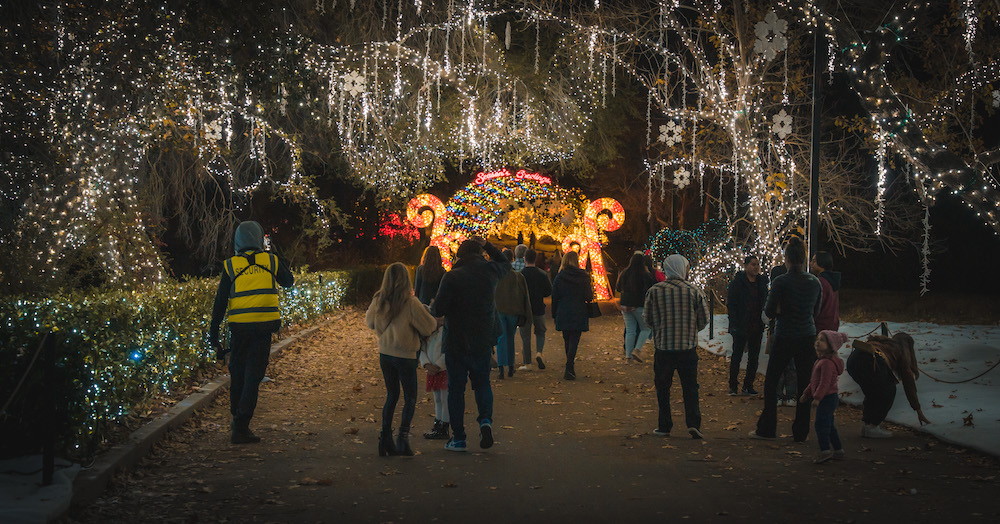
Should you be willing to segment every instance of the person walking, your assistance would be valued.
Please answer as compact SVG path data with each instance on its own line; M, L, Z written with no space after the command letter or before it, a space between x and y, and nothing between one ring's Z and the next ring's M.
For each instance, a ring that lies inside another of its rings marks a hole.
M839 290L841 286L841 273L832 270L833 266L832 256L827 251L819 251L810 259L810 272L818 277L822 288L822 297L819 314L815 317L815 322L817 331L829 330L834 332L838 330L840 325L839 314Z
M571 251L562 257L560 270L552 284L552 314L556 330L562 332L566 356L564 380L576 380L575 359L583 331L589 331L589 318L586 303L593 301L594 294L590 276L579 265L579 256L577 252Z
M262 227L256 221L243 221L237 227L234 237L235 256L226 260L214 300L209 338L218 359L223 359L231 351L228 367L230 375L231 444L257 443L261 439L248 428L258 401L259 385L264 376L269 359L272 334L280 329L281 322L277 286L288 288L294 284L294 278L286 261L274 254L264 251L264 236ZM220 327L223 317L227 317L230 343L228 349L224 348L219 338Z
M657 392L658 410L658 424L653 433L660 436L668 436L672 428L670 390L675 370L680 379L688 434L695 439L703 438L698 394L697 363L698 332L707 327L709 314L708 301L703 292L687 281L690 266L686 258L678 254L667 256L662 265L666 279L650 288L645 298L643 316L645 323L651 327L655 349L654 358L654 384Z
M507 376L512 377L515 372L514 366L515 332L518 327L526 328L530 331L532 318L531 307L527 285L523 276L517 270L512 270L504 275L497 284L495 295L496 307L500 317L501 331L497 343L497 365L499 372L498 379L503 379L504 367L507 366ZM502 253L507 260L511 260L513 253L508 249L504 249Z
M529 248L522 243L516 246L513 252L512 267L513 271L520 272L525 266L525 254Z
M644 304L647 291L656 283L655 277L648 269L644 255L640 252L636 252L632 256L627 267L618 278L616 285L616 289L620 294L619 306L623 316L625 327L625 354L626 362L632 361L643 362L638 352L650 335L651 331L643 319Z
M406 266L397 262L389 266L384 273L381 288L375 294L366 314L366 324L378 335L379 363L383 376L387 394L382 411L382 426L379 435L378 456L397 455L413 456L409 441L409 434L417 398L417 354L420 349L420 337L427 337L437 329L438 322L413 294ZM401 387L404 401L401 417L398 439L395 446L392 441L392 422L399 397Z
M439 248L436 246L430 246L425 249L421 258L421 262L415 271L414 286L414 293L422 304L429 305L436 295L441 279L445 273Z
M548 272L549 272L550 280L554 282L557 275L561 268L561 256L558 248L553 253L550 262Z
M864 394L861 436L867 438L889 438L893 436L892 432L881 427L894 402L896 393L896 384L902 382L905 395L911 408L917 413L918 421L921 425L931 423L924 415L919 400L916 387L916 381L919 376L913 338L905 333L898 333L890 337L872 336L866 341L855 340L846 365L848 374L857 382Z
M761 275L760 261L756 256L749 255L744 258L744 270L736 273L727 290L727 306L729 322L729 331L733 339L729 378L729 395L733 396L741 393L745 395L758 395L753 386L758 366L762 338L765 326L762 317L764 303L768 292L767 282ZM747 357L747 365L742 390L738 390L740 365L745 350Z
M443 328L439 327L422 345L419 354L419 362L426 372L426 379L425 390L431 393L434 401L435 409L435 417L433 426L431 430L423 434L425 439L438 440L447 440L449 436L449 425L450 419L447 401L447 366L443 348Z
M552 295L552 285L546 272L535 266L540 257L544 261L544 256L540 256L534 249L529 248L525 254L525 261L526 265L521 274L526 282L531 309L532 320L530 324L534 328L536 352L535 359L539 370L545 370L545 364L542 358L546 332L544 298ZM531 331L527 326L521 328L522 347L525 370L529 369L531 364Z
M835 458L844 458L845 454L834 421L834 413L839 402L838 387L839 376L844 372L844 364L837 352L849 338L846 334L834 331L824 330L817 335L814 346L817 359L813 366L810 381L799 400L803 405L812 401L816 409L815 429L820 452L814 462L820 464Z
M494 297L498 281L512 269L510 263L498 249L480 236L462 242L456 253L456 261L452 269L443 277L432 307L432 315L445 318L444 347L448 381L448 405L452 437L445 445L446 450L460 452L466 451L466 431L464 425L465 395L466 384L471 381L477 405L480 430L480 448L487 449L495 443L492 427L493 411L493 396L490 384L490 370L491 350L499 334L499 323ZM491 257L488 262L483 255L483 250Z
M791 360L795 361L797 385L797 398L801 396L808 384L815 356L813 347L816 334L814 319L819 310L821 295L821 287L817 278L806 271L806 255L804 242L797 237L793 237L789 242L784 254L787 273L776 278L773 282L765 304L765 312L769 318L776 318L774 344L766 370L764 388L764 408L750 437L761 439L776 439L777 421L777 381ZM796 413L792 428L793 437L796 442L803 442L809 433L810 404L799 403L796 407Z

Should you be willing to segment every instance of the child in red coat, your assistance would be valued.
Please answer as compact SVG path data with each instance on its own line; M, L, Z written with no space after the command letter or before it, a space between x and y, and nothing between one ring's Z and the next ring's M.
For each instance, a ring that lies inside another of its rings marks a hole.
M834 413L839 402L838 389L838 380L844 369L844 363L838 355L838 350L848 339L847 335L838 331L823 330L817 336L814 346L818 358L813 367L809 384L799 401L804 403L812 400L816 408L815 428L820 452L814 463L820 464L835 458L843 458L845 454L834 423Z

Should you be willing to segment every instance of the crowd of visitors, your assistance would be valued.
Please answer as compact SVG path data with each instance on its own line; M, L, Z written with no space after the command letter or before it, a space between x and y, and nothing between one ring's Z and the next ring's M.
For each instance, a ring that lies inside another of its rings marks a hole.
M411 286L408 268L400 262L389 265L366 313L366 324L377 334L380 366L386 390L377 450L381 456L414 454L409 438L417 400L417 368L426 370L425 390L434 397L434 423L424 438L447 440L445 450L466 451L465 386L470 383L476 402L480 449L494 445L491 370L495 365L498 379L513 377L516 370L545 370L546 300L550 296L553 327L563 335L565 357L564 380L576 380L576 359L583 333L588 331L594 297L593 283L576 250L550 257L524 244L503 251L479 236L460 243L452 269L446 272L438 246L425 248ZM769 440L777 439L777 409L780 404L796 406L791 436L797 443L807 440L813 407L820 463L846 456L833 418L839 401L838 380L845 370L864 392L862 438L889 438L893 434L881 426L895 399L896 385L899 381L921 424L929 423L920 406L915 382L919 375L911 336L904 334L856 339L846 365L837 354L849 338L838 330L840 276L829 253L821 251L808 260L802 239L792 237L782 251L783 264L763 276L759 257L748 255L728 286L726 302L732 346L728 385L730 395L758 395L754 385L763 340L769 356L763 384L763 407L750 438ZM650 255L636 251L615 284L624 325L624 362L642 363L641 349L648 339L653 341L653 376L659 410L654 435L666 436L672 432L670 392L675 372L680 380L687 434L702 439L698 375L698 334L709 322L709 302L704 292L689 281L690 264L685 257L673 253L656 268ZM257 222L242 222L234 237L235 255L226 261L213 309L210 339L219 359L230 353L232 441L235 445L261 441L249 428L268 359L270 335L280 327L277 286L291 287L294 280L284 259L264 250L263 231ZM229 344L226 349L218 337L223 316L228 316ZM521 366L516 369L515 334L520 327L522 344ZM401 391L404 404L395 437L393 423ZM741 385L738 374L745 354L747 367Z

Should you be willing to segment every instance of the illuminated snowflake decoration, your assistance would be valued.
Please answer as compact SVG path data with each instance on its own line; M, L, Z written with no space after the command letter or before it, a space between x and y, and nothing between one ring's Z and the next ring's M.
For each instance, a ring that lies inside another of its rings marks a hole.
M691 182L691 172L686 169L685 167L674 172L673 179L673 184L679 189L683 189L688 186Z
M676 122L670 121L668 124L659 126L660 133L659 140L669 146L674 146L682 141L682 136L683 127L679 126Z
M1000 107L1000 90L995 90L993 91L992 92L992 99L993 97L992 104L995 109L996 108Z
M344 83L344 90L353 97L357 97L366 91L366 78L358 71L354 70L344 75L343 79Z
M788 27L787 21L778 18L774 11L770 11L765 17L763 21L759 22L755 25L755 31L757 38L754 47L754 51L763 55L767 61L773 60L778 53L787 49L788 43L785 33Z
M223 136L223 126L222 119L220 119L206 124L204 130L206 139L213 142L218 142L222 140Z
M780 139L784 140L792 131L792 118L783 108L779 113L773 116L773 121L772 130Z

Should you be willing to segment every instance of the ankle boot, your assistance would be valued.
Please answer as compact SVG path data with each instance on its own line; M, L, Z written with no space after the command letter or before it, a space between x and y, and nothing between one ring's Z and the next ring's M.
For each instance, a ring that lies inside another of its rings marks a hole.
M379 433L378 446L378 452L379 456L396 456L398 453L393 443L392 436L392 430L390 428L387 434L384 430Z
M440 429L441 425L441 421L435 418L432 429L428 432L423 433L423 437L426 439L436 439Z
M401 428L398 435L396 446L396 454L404 456L413 456L414 454L410 446L409 439L409 428Z

